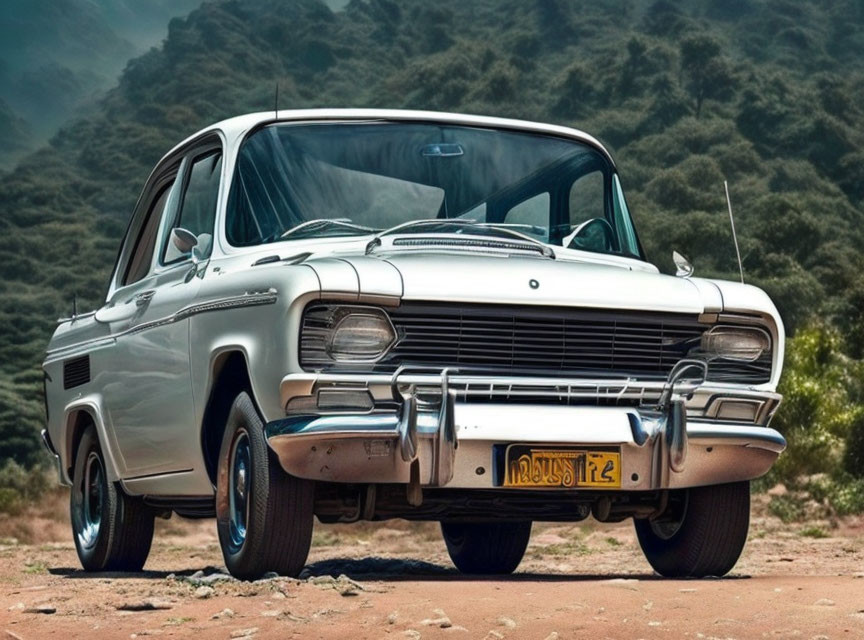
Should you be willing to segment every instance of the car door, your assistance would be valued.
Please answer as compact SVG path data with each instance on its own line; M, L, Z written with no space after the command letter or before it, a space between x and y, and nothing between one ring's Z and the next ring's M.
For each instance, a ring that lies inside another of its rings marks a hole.
M221 147L213 143L195 147L183 158L175 178L167 189L155 196L153 209L144 227L148 244L140 255L133 251L126 268L130 274L113 293L106 307L96 315L111 324L115 342L112 349L114 378L104 389L104 400L122 459L125 479L191 471L200 454L195 448L196 439L187 436L195 427L189 356L189 318L200 284L198 273L200 258L209 256L208 236L212 237L221 173ZM180 251L172 240L172 230L184 227L199 239L199 251L194 262L191 253ZM159 216L158 228L152 218Z

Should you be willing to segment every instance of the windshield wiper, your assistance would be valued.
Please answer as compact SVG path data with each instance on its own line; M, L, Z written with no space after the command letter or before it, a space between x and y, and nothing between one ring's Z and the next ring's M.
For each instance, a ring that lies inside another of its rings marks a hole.
M376 247L381 245L381 238L385 236L404 232L410 229L423 226L445 226L472 227L493 230L507 236L512 237L538 248L544 257L555 259L555 254L551 247L540 241L501 225L493 223L483 223L472 220L460 219L427 219L411 221L381 231L367 244L366 251L367 255L373 251Z
M289 229L280 235L280 240L301 232L308 232L315 231L330 226L335 226L353 230L361 231L365 233L372 233L380 230L356 224L344 217L339 219L316 219L303 222Z

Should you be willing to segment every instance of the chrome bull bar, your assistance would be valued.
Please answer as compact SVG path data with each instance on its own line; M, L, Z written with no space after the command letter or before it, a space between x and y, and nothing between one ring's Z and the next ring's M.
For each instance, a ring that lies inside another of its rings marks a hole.
M661 387L656 409L661 417L661 423L654 432L660 435L664 457L673 472L682 472L685 466L688 446L686 400L707 377L708 365L706 361L694 359L683 359L676 364ZM431 486L445 486L453 477L454 462L458 443L454 419L454 406L458 394L450 386L450 369L440 371L439 385L441 398L436 430L434 435ZM418 381L410 378L410 372L401 367L392 377L391 386L394 399L401 399L401 409L397 429L399 450L403 461L410 464L416 461L418 454ZM641 447L651 438L651 433L643 427L641 421L634 420L631 424L634 442ZM620 398L627 394L630 381L626 379L615 397ZM685 378L686 373L697 369L701 374L696 378ZM568 398L573 397L572 382L567 385ZM463 393L466 397L470 394L470 383L466 383ZM548 381L536 381L537 387L548 387ZM640 397L645 398L645 386L639 385ZM588 391L577 392L576 397L588 395ZM411 380L403 386L399 381L404 378ZM523 391L523 395L531 395L530 389ZM512 395L512 387L505 393ZM486 390L478 391L486 396ZM525 385L527 381L521 380L520 384ZM496 396L493 388L489 393Z
M433 447L432 486L444 486L452 479L456 449L458 445L454 417L455 392L451 391L449 385L449 369L444 369L440 375L440 388L441 398L437 421L438 425L434 439ZM418 454L418 410L415 384L409 384L405 390L399 388L398 374L394 374L392 387L394 398L402 397L402 408L397 430L399 437L399 449L403 461L413 464Z
M285 471L302 477L333 482L407 484L411 504L422 500L420 487L499 487L501 478L488 473L495 443L534 442L557 446L571 444L623 446L623 489L644 490L748 479L762 474L785 446L782 436L766 426L781 397L766 389L705 383L706 363L687 359L677 364L665 380L595 379L483 376L456 369L436 370L403 367L394 373L363 374L319 372L286 374L279 392L287 416L268 423L265 432ZM715 409L719 402L750 403L758 408L749 421L724 420ZM317 408L317 399L326 397L329 404L337 392L367 399L366 407ZM521 428L537 418L537 429Z

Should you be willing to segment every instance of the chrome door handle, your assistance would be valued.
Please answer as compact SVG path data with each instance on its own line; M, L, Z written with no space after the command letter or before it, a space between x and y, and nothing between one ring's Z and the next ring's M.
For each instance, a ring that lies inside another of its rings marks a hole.
M135 302L136 306L140 307L146 305L153 297L156 291L152 290L149 290L136 294L133 298Z

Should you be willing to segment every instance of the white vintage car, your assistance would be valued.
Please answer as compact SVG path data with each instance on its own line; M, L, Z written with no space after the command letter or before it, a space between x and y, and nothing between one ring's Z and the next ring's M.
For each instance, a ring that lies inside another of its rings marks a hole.
M775 392L783 361L784 329L772 301L758 288L732 282L663 275L645 259L612 158L597 140L577 130L522 121L426 112L362 110L308 110L246 115L215 124L180 144L159 162L143 189L117 259L103 307L59 321L44 363L49 419L43 440L58 460L61 481L71 486L71 525L80 560L86 570L140 570L148 557L156 516L215 517L226 566L234 576L251 579L270 571L295 576L307 559L314 517L325 523L398 518L439 521L452 562L464 573L507 573L519 566L534 521L634 520L639 541L652 568L666 576L723 575L734 566L745 543L749 521L749 481L765 473L786 445L781 434L767 426L781 399Z

